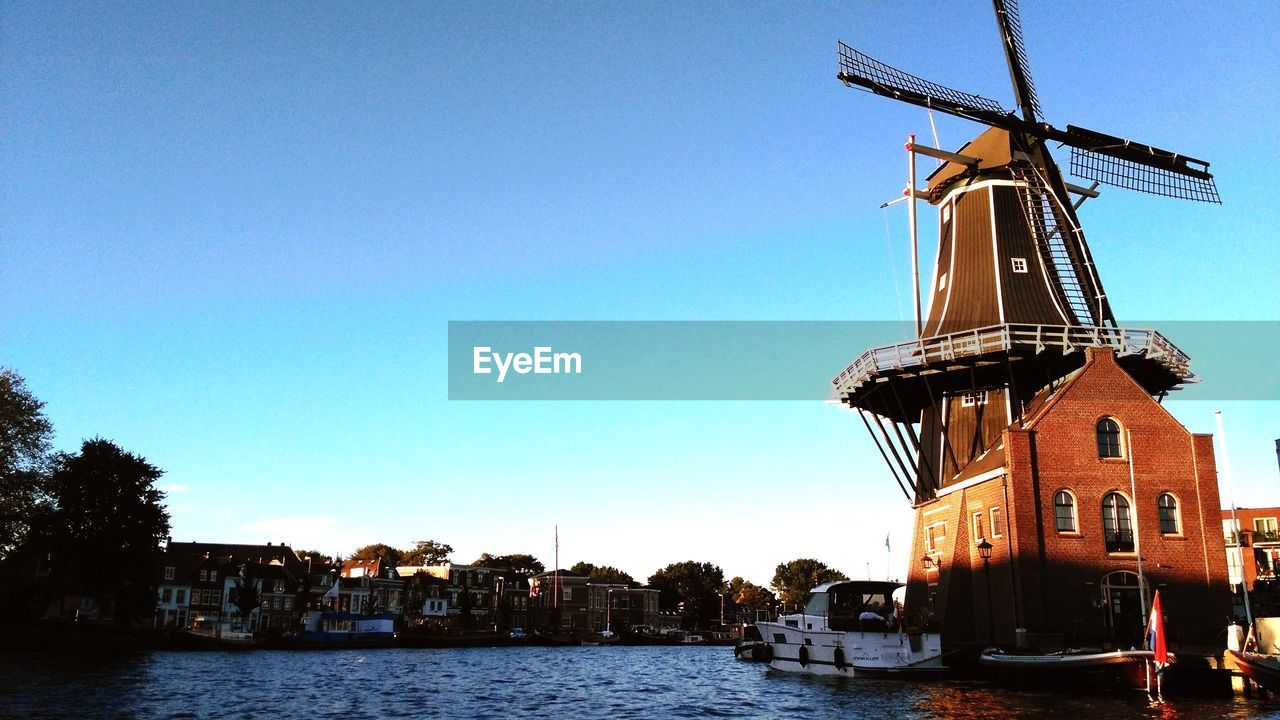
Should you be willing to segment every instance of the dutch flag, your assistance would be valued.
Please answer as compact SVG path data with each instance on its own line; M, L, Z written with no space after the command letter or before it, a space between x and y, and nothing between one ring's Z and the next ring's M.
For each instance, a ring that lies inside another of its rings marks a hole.
M1157 673L1163 670L1169 663L1169 658L1159 590L1154 595L1150 618L1147 630L1148 647L1153 651L1155 665L1157 669Z

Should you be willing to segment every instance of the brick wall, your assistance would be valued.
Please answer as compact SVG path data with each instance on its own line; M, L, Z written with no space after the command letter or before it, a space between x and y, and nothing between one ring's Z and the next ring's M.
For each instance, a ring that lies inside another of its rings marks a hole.
M1191 434L1124 372L1109 352L1092 351L1086 365L1025 427L1012 427L1004 432L1005 474L941 495L918 509L913 557L925 555L927 526L936 522L946 522L942 575L930 574L938 600L936 612L948 644L990 643L989 625L994 625L994 642L1013 643L1015 627L1026 627L1032 640L1046 646L1113 641L1127 645L1136 639L1137 602L1119 605L1121 625L1129 608L1129 625L1118 633L1109 611L1113 597L1104 593L1104 576L1115 584L1126 577L1110 573L1138 573L1138 552L1109 552L1103 534L1102 505L1105 494L1118 491L1129 503L1148 586L1146 601L1159 589L1175 644L1222 644L1217 637L1229 614L1225 552L1211 436ZM1101 417L1113 417L1122 427L1123 449L1121 458L1099 458L1095 426ZM1068 490L1075 500L1076 531L1056 530L1053 497L1058 490ZM1165 492L1178 499L1178 532L1161 533L1156 498ZM925 572L915 560L909 578L909 612L926 596ZM993 544L989 569L982 562L976 545L981 538ZM1005 526L999 537L992 532L990 510L999 507ZM972 514L982 512L984 537L976 537ZM1130 459L1133 469L1136 498L1130 482Z

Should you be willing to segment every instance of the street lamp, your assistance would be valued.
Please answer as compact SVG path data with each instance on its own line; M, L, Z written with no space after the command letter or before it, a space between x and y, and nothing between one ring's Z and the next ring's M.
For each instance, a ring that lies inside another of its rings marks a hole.
M926 554L921 557L921 563L926 575L931 570L940 572L942 564L940 555L936 560L930 554Z
M989 641L994 644L995 640L994 627L994 615L992 605L991 580L990 577L990 560L992 553L993 545L984 539L976 546L984 565L986 580L987 600L987 604L989 627Z

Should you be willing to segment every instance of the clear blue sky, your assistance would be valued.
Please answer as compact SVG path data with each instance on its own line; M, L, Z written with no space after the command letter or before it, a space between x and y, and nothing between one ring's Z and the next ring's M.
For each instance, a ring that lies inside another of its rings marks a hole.
M551 564L552 525L560 523L562 561L617 565L642 578L665 563L696 558L764 583L778 562L813 555L850 573L884 572L883 536L891 532L900 576L911 516L856 418L817 403L463 403L446 401L446 321L495 319L901 319L908 305L903 208L878 210L904 183L903 136L930 136L926 112L844 88L836 79L835 39L941 83L1013 104L990 6L977 3L501 3L376 6L225 3L197 5L5 3L0 9L0 361L25 375L58 429L57 447L73 450L85 436L107 436L165 468L176 539L278 541L342 552L375 540L404 545L426 536L453 544L464 563L482 552L532 552ZM1031 63L1047 118L1126 136L1212 161L1226 205L1205 206L1108 189L1081 217L1120 319L1280 319L1274 210L1279 13L1270 1L1223 9L1202 3L1119 3L1027 5L1022 11ZM1224 405L1241 504L1280 504L1273 438L1280 436L1277 402ZM1171 403L1193 431L1213 430L1211 403ZM955 148L981 128L939 116L942 145Z

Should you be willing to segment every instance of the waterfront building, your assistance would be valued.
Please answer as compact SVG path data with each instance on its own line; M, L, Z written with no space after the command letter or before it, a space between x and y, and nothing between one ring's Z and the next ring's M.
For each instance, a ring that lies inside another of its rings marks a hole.
M545 633L577 635L586 633L590 630L587 618L588 600L586 587L588 582L588 577L561 569L540 573L529 578L530 588L529 621L531 627Z
M401 614L403 585L397 569L379 558L370 560L356 559L344 561L339 566L339 592L336 610L356 614L382 613Z
M250 632L284 632L294 629L300 611L304 608L298 607L299 597L303 590L306 576L295 574L302 566L288 568L280 560L274 558L248 561L241 566L239 576L234 582L234 586L228 591L234 602L234 592L242 584L252 584L259 599L259 607L250 621Z
M1093 643L1114 647L1141 646L1142 630L1154 590L1161 590L1168 635L1174 647L1212 647L1230 615L1212 436L1189 433L1124 370L1109 349L1089 349L1083 366L1037 396L1022 417L992 436L986 448L941 483L934 496L917 503L915 530L907 603L941 626L950 645L1031 644L1047 648ZM994 399L974 399L977 407Z
M444 612L442 626L454 630L489 629L493 624L495 578L501 577L501 572L488 568L447 562L439 565L415 566L400 566L396 571L405 578L421 573L437 578L444 583L438 591L442 593L443 607L440 611L433 608L431 616L439 618L438 612Z
M659 626L659 606L660 590L648 587L631 587L624 591L617 591L613 593L612 623L615 628L628 629L636 626L655 627Z
M518 573L507 571L494 571L494 590L492 598L493 606L491 614L495 631L508 631L514 628L525 628L529 621L529 583L527 577Z
M1230 586L1234 588L1243 583L1246 590L1254 590L1258 581L1275 583L1280 568L1280 507L1237 508L1234 512L1230 509L1221 510L1221 514Z
M636 626L658 627L662 623L658 608L659 590L643 587L636 588L625 584L592 581L587 577L564 570L542 572L529 579L528 615L530 626L544 632L579 636L604 630L607 624L616 632Z
M288 545L269 543L265 544L207 543L198 542L176 543L169 539L157 559L156 579L157 593L156 626L186 629L199 617L205 623L217 623L236 615L233 590L242 571L249 573L249 566L264 566L252 572L255 587L269 576L267 612L273 626L281 627L291 623L295 617L283 610L285 593L275 593L275 580L283 580L294 592L308 571L309 563L301 560ZM277 604L282 608L278 612L273 608ZM256 624L256 613L252 623Z

